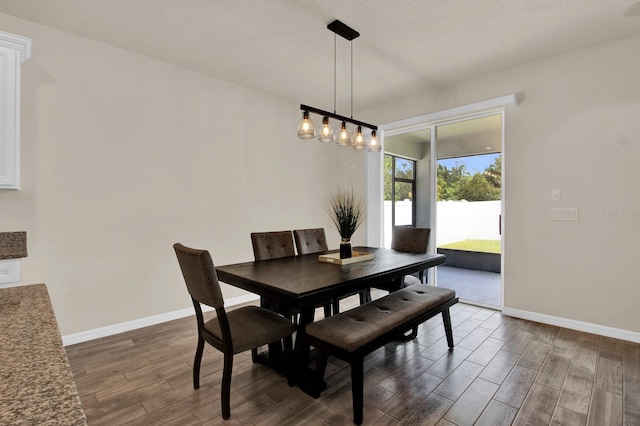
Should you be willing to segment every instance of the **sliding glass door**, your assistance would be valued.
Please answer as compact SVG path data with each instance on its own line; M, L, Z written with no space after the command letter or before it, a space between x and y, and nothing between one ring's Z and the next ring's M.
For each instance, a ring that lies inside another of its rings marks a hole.
M438 268L438 285L456 290L458 297L467 302L492 307L501 307L501 262L502 172L502 113L459 120L435 126L437 201L435 229L437 251L447 256L446 266Z
M434 252L448 249L459 250L447 253L448 263L443 267L431 268L427 283L455 288L460 283L475 285L469 289L458 288L460 299L481 305L500 308L502 304L502 264L503 182L504 177L502 173L504 126L504 105L516 102L515 96L510 95L505 97L381 126L384 155L368 160L368 182L370 199L382 206L378 217L380 229L374 222L368 234L370 243L390 247L392 225L406 225L431 228L431 237L428 250ZM411 210L411 216L401 214L402 207ZM491 291L480 287L490 281ZM378 181L384 188L375 186ZM489 280L478 279L481 275Z

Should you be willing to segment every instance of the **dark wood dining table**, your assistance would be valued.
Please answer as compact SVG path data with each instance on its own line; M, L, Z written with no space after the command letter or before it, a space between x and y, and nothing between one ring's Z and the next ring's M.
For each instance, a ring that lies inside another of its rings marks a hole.
M241 288L282 305L298 308L300 312L297 333L304 333L306 324L313 322L315 309L333 298L354 293L371 287L384 288L392 291L401 288L403 276L430 268L445 263L446 258L443 254L425 253L408 253L383 248L355 247L353 251L370 253L374 255L373 259L344 265L328 263L320 261L317 253L268 260L254 261L220 266L216 267L218 279L223 282ZM306 376L306 368L309 356L309 347L302 344L300 339L296 339L294 364L299 375ZM300 383L300 379L307 381L299 376L298 383L304 389L304 383Z

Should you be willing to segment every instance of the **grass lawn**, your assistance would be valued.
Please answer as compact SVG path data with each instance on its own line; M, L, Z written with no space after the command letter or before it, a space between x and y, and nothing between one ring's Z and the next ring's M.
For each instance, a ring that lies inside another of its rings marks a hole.
M467 240L461 241L439 246L438 248L442 248L463 250L480 252L495 253L501 253L501 240L477 240L469 239Z

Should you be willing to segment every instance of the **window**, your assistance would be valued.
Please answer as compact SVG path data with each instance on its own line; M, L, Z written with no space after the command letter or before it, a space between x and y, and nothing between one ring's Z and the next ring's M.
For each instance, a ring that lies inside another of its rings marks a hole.
M390 214L392 219L391 222L394 226L407 225L415 226L416 208L415 200L416 186L415 175L416 177L416 161L392 155L385 154L384 163L384 188L385 214Z

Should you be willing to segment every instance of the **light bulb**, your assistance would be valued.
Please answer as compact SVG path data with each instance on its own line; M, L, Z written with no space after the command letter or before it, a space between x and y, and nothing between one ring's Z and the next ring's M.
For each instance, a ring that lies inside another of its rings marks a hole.
M335 137L327 116L323 117L323 122L322 126L318 135L318 140L323 143L328 143L334 141Z
M302 139L306 139L315 138L316 134L314 125L312 121L309 117L308 111L303 111L303 117L300 121L298 127L298 137Z
M353 137L352 142L353 148L358 150L362 150L365 146L365 140L364 136L362 132L361 126L358 126L357 131Z
M373 152L377 152L381 151L381 146L378 141L376 135L376 131L372 129L371 134L371 135L368 142L368 151Z
M351 145L351 133L346 127L346 123L343 121L340 128L337 133L336 140L337 144L341 146L347 146Z

